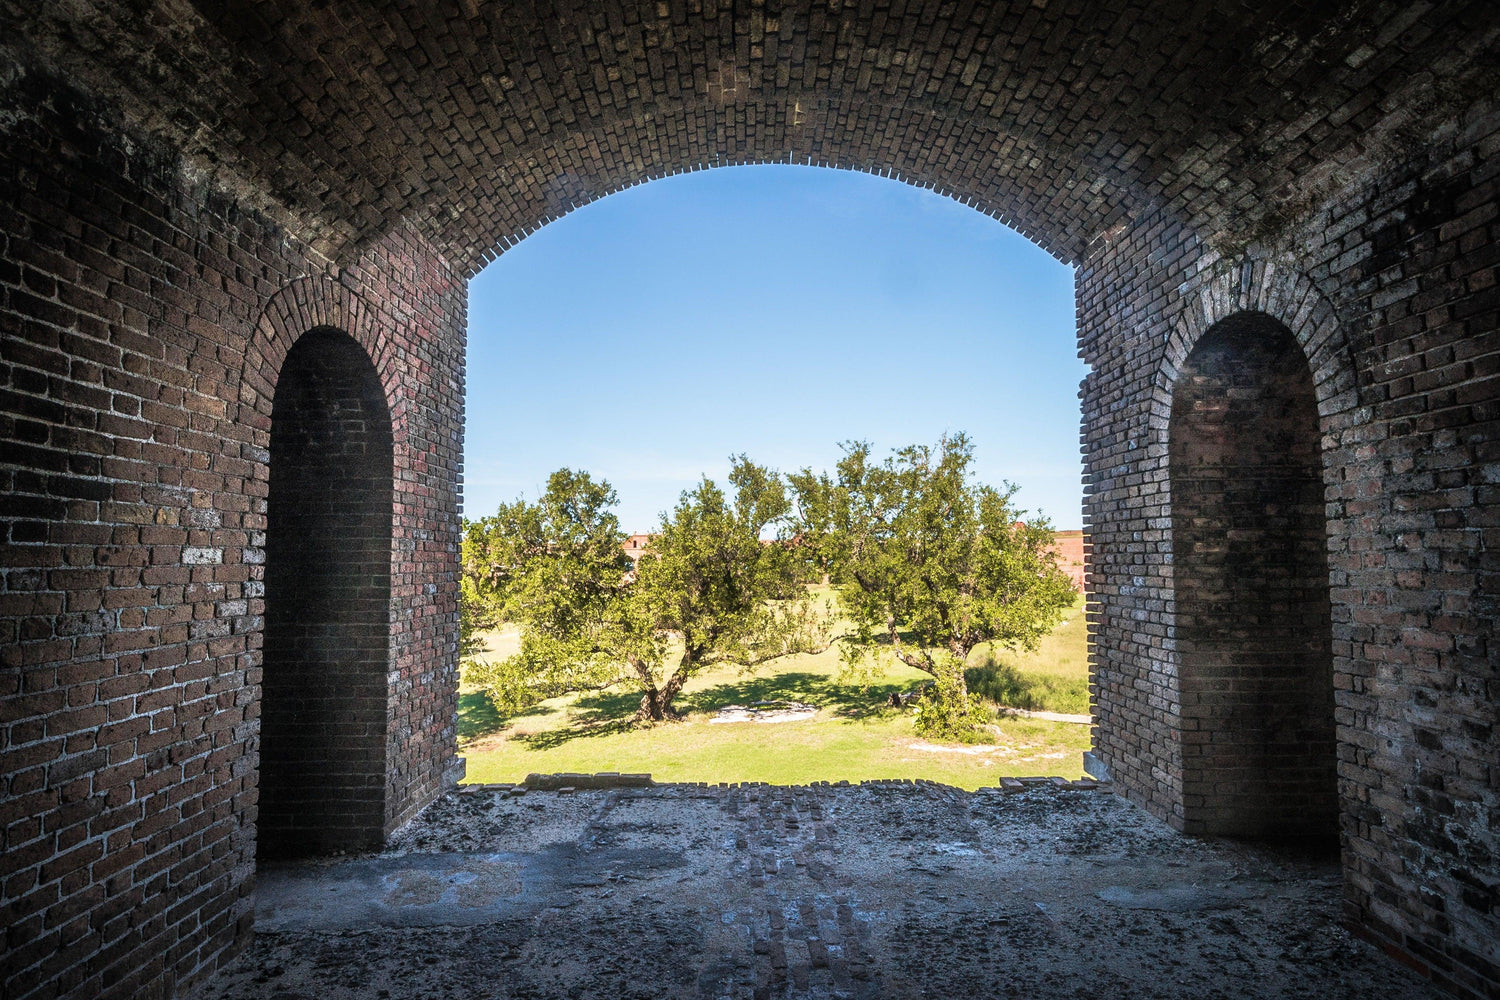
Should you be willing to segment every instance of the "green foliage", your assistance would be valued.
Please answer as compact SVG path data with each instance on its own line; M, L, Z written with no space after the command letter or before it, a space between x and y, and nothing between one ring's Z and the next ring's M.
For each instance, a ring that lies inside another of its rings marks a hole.
M1065 620L1042 639L1035 650L1025 653L981 647L970 658L966 679L969 689L1000 705L1016 708L1087 715L1090 703L1087 654L1088 626L1081 596L1065 614Z
M544 700L572 692L601 688L620 680L622 676L620 664L604 655L577 655L577 648L555 640L541 630L523 630L519 651L514 655L499 659L473 658L467 666L465 679L472 685L483 688L496 710L505 715L511 715Z
M844 573L847 561L849 499L846 488L833 480L826 472L815 474L809 468L786 475L792 491L794 509L793 516L797 529L794 554L798 561L801 577L805 582L841 584L847 582Z
M991 717L991 712L981 698L965 689L963 672L943 668L936 676L936 682L927 688L917 703L917 714L914 729L917 734L932 739L971 744L984 742L991 736L981 725Z
M463 593L477 613L486 613L493 622L510 621L522 625L520 651L501 660L472 658L467 668L470 681L484 688L499 711L513 712L557 694L604 685L620 677L619 649L628 644L629 623L621 618L628 560L621 546L625 537L611 509L618 499L606 482L596 482L586 473L563 469L553 473L541 498L534 505L523 500L501 505L493 516L465 524L462 554Z
M521 500L500 506L487 531L485 544L491 591L498 597L505 619L525 624L527 630L567 644L569 655L580 655L615 639L611 632L625 627L612 612L616 607L630 563L622 548L625 537L611 508L617 503L616 494L607 482L595 482L587 473L561 469L551 475L542 497L534 505Z
M498 567L490 550L490 536L495 518L487 518L477 521L463 520L460 553L460 584L459 603L460 659L466 661L478 655L484 649L477 634L498 627L502 620L502 606L493 580Z
M459 610L460 660L468 660L482 652L483 645L477 634L498 627L501 622L498 607L482 595L467 576L460 576Z
M1048 548L1054 536L1045 519L1022 520L1011 502L1016 488L1007 483L1002 490L973 482L970 470L974 451L966 436L960 434L940 440L936 447L909 446L876 463L867 442L849 443L833 477L805 470L791 477L801 521L796 526L805 543L825 555L849 583L840 590L841 608L854 625L841 650L848 677L866 682L895 660L929 673L936 682L923 728L951 739L975 738L980 725L966 687L964 669L968 653L981 643L1030 650L1060 619L1076 594Z
M561 692L599 686L634 675L643 694L637 716L657 720L674 717L672 701L688 678L709 664L726 660L748 666L817 644L822 626L796 579L795 563L783 538L762 545L761 533L785 522L789 507L781 477L739 456L731 471L732 498L709 479L683 494L675 510L664 519L632 575L613 508L617 498L608 484L567 468L554 473L542 498L534 505L519 499L485 521L483 541L475 541L477 589L494 594L505 618L522 626L521 651L501 662L476 664L470 678L488 689L497 706L510 712Z

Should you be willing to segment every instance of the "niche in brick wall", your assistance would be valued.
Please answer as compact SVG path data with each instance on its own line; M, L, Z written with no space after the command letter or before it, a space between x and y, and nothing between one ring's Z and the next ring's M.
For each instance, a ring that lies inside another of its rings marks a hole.
M318 328L303 335L289 351L280 373L273 404L266 545L265 600L257 856L268 859L377 847L383 840L387 712L393 482L393 450L390 414L378 375L364 349L346 333Z
M1170 429L1171 519L1182 732L1183 820L1188 832L1271 838L1333 838L1338 814L1330 605L1319 423L1312 377L1306 358L1289 329L1266 314L1249 312L1228 317L1206 332L1183 363L1174 389Z

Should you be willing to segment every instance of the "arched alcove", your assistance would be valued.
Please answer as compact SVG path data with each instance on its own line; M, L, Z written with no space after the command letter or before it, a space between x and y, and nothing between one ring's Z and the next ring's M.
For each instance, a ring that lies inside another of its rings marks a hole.
M1304 353L1286 326L1262 313L1241 311L1206 331L1180 367L1172 398L1169 435L1173 562L1182 736L1183 822L1190 832L1267 837L1332 837L1338 814L1330 604L1319 422L1313 379Z
M276 388L272 410L265 574L266 619L263 664L257 856L273 858L379 846L384 830L393 478L393 446L390 414L379 377L365 350L349 335L323 327L304 334L287 353Z

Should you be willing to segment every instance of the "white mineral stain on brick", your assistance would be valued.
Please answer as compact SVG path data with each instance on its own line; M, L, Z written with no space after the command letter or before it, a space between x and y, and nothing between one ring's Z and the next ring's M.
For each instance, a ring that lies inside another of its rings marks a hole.
M184 547L182 554L182 562L186 565L193 565L216 564L222 563L223 559L222 549L206 547L190 547Z
M204 528L209 529L222 527L222 513L211 508L205 509L193 508L183 514L181 519L183 523L191 527Z

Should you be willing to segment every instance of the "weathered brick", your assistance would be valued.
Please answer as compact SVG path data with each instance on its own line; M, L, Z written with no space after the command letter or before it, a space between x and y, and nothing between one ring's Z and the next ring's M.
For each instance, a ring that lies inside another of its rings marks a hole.
M108 709L108 764L93 771L89 844L144 851L129 892L98 903L80 867L37 889L38 840L6 853L0 886L38 908L36 940L7 957L7 995L145 995L187 985L247 939L249 922L222 919L254 857L244 824L260 791L248 748L275 729L272 669L298 643L276 611L278 555L273 404L288 352L309 330L340 329L371 361L392 412L388 657L378 815L382 834L433 797L453 761L455 573L466 276L545 222L610 191L679 170L766 160L835 165L901 177L963 199L1076 265L1080 350L1092 369L1083 389L1095 745L1122 791L1183 827L1243 814L1248 730L1229 724L1299 625L1283 616L1250 651L1215 648L1213 635L1243 627L1215 594L1215 560L1273 535L1281 513L1232 511L1171 454L1172 409L1194 348L1220 321L1260 313L1289 332L1306 356L1318 412L1328 607L1319 619L1284 583L1312 580L1311 562L1256 559L1244 596L1258 622L1288 607L1331 668L1349 920L1458 990L1496 994L1496 911L1476 906L1487 872L1448 832L1456 817L1495 813L1494 690L1495 546L1497 500L1496 127L1492 62L1473 47L1493 35L1500 11L1489 3L1339 10L1281 0L1206 20L1188 3L976 5L957 17L941 5L704 5L562 2L543 14L510 4L404 7L351 23L329 5L282 4L240 17L207 8L143 18L130 3L91 6L9 5L0 107L0 407L6 560L0 594L0 703L10 782L53 781L0 804L7 823L72 816L89 749L12 766L97 697ZM1329 741L1313 726L1280 744L1325 779ZM343 747L352 774L373 775L374 739ZM1464 840L1495 854L1494 830L1465 819ZM266 648L266 705L248 651ZM1302 531L1317 506L1309 495L1292 504ZM91 694L71 668L103 664ZM1311 701L1268 701L1309 720ZM86 908L100 938L76 937ZM206 882L210 856L231 865ZM1414 871L1447 873L1419 887Z

